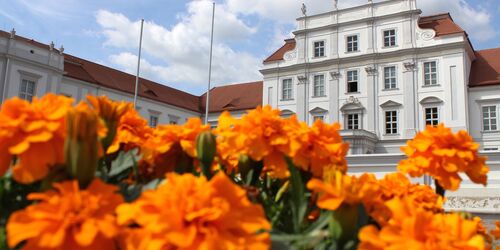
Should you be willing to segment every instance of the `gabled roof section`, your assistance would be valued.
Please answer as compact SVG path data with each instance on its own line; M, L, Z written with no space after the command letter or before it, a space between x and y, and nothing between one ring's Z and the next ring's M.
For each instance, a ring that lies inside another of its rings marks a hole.
M135 76L118 70L114 69L92 62L71 55L65 54L65 63L64 68L66 77L72 78L80 80L131 94L135 93ZM139 78L139 96L189 110L192 111L199 112L199 97L143 78Z
M264 63L274 62L276 61L280 61L284 59L284 55L286 52L294 50L296 46L296 42L295 39L291 38L293 39L287 39L285 40L285 44L279 49L266 59L265 58Z
M262 105L263 88L263 84L262 80L257 82L254 82L222 86L213 88L210 91L210 101L209 112L237 111L253 109L261 105ZM200 109L204 112L206 105L206 93L200 97Z
M495 49L490 49L478 51L475 52L476 60L472 64L470 77L469 82L469 87L475 87L496 85L500 85L500 48L493 48Z
M437 37L441 36L462 33L466 32L458 25L454 21L449 13L444 13L428 16L424 16L420 17L419 22L419 27L423 29L433 29L436 33Z

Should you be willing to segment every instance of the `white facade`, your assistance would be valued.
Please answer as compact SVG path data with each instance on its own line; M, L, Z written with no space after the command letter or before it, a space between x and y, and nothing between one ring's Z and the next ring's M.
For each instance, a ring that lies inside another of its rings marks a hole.
M434 122L444 123L455 130L476 128L478 119L469 119L468 110L473 100L469 101L468 84L471 63L474 59L474 52L464 32L442 36L436 36L436 31L431 29L423 29L418 26L421 11L417 9L415 0L401 0L371 3L353 8L338 10L317 15L298 18L298 30L294 31L296 44L294 50L286 52L282 60L269 62L265 62L261 72L264 77L263 104L270 104L286 113L295 113L300 119L310 123L319 118L331 122L339 122L343 128L342 134L351 144L350 154L397 153L406 140L413 138L417 131L425 129L426 124ZM284 98L283 92L285 87L285 97L289 96L288 85L289 81L293 82L291 98ZM471 98L480 97L485 90L476 89L477 95L471 94ZM487 137L474 134L475 138L482 142ZM269 95L269 89L275 90Z
M64 49L54 49L52 44L44 49L44 45L15 36L15 30L7 37L0 36L0 103L7 99L14 97L19 97L30 100L34 96L40 97L50 92L65 95L74 98L76 102L83 100L88 94L97 95L105 95L114 100L133 102L133 95L125 92L105 87L66 76L64 69ZM175 123L181 124L191 117L201 117L199 112L171 105L151 99L139 97L137 104L138 110L142 116L150 122L150 125Z

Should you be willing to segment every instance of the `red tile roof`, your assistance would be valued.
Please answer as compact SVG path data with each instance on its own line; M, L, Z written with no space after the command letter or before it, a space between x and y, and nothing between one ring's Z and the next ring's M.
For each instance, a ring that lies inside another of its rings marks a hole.
M212 88L210 91L210 101L209 112L236 111L253 109L262 104L263 88L263 84L262 80L257 82L253 82L237 84L228 85ZM200 97L200 106L202 111L205 111L206 103L206 93Z
M34 40L33 39L29 39L21 36L15 35L15 39L18 40L20 40L27 43L39 48L49 50L50 48L50 46ZM0 37L10 38L11 34L10 32L5 32L7 31L0 30ZM54 48L54 51L58 52L60 51Z
M472 87L488 86L493 85L500 85L500 48L491 49L478 51L475 52L476 60L472 63L470 79L469 80L469 86Z
M295 39L286 39L285 42L285 44L279 49L266 59L265 58L264 63L272 62L277 61L283 60L284 56L285 53L294 49L295 49L296 45L296 43Z
M455 23L449 13L443 13L445 14L440 14L429 16L422 16L419 20L419 27L423 29L432 29L436 31L436 36L440 36L461 33L466 33L460 26Z
M92 62L71 55L65 54L65 63L64 67L65 71L65 76L109 88L133 94L135 90L135 76L121 71ZM189 110L199 112L199 101L200 97L166 86L157 83L140 77L139 84L139 96L154 100Z

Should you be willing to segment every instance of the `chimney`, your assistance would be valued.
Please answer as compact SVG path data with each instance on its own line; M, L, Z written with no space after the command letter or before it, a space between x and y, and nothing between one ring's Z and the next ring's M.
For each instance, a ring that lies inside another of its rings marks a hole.
M16 30L13 28L10 33L10 38L13 39L15 38L16 34Z

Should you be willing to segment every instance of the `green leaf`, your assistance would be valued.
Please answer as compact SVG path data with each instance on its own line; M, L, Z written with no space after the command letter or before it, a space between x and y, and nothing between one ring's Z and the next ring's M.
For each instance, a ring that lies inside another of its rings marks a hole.
M138 149L134 149L127 152L122 151L118 154L117 158L113 161L111 167L112 165L111 170L108 175L110 177L115 177L128 170L131 170L139 159L138 153Z
M319 218L305 230L305 233L312 233L312 232L324 229L329 223L331 218L332 218L332 212L330 211L325 211L323 212L322 212Z
M302 223L306 214L307 208L307 202L305 190L305 186L299 171L297 168L287 156L286 160L290 174L290 189L289 189L291 196L291 204L293 227L295 233L300 233Z

